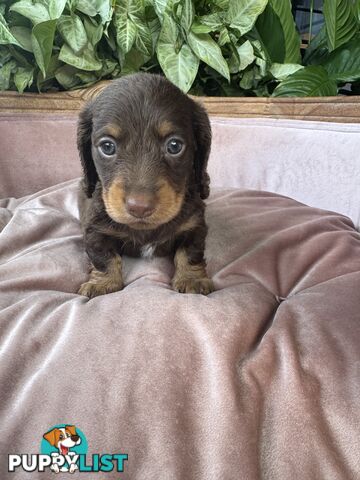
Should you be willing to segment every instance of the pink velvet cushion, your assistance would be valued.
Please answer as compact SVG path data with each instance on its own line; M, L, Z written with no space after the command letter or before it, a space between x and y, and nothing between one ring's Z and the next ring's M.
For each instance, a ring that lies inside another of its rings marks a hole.
M87 263L78 222L75 181L70 181L19 200L1 201L0 217L3 227L0 237L0 404L1 408L0 463L5 467L8 453L38 453L42 434L57 423L73 423L89 438L89 453L122 451L130 454L122 479L255 479L260 478L285 479L302 478L359 479L360 416L359 381L360 335L360 236L346 216L311 208L285 197L260 191L216 190L209 199L207 213L209 228L207 247L208 270L218 289L209 296L177 294L169 286L173 269L170 259L125 259L125 290L88 301L75 293L87 276ZM28 478L18 472L10 478ZM99 478L99 474L86 474L87 478ZM119 478L115 471L105 478Z

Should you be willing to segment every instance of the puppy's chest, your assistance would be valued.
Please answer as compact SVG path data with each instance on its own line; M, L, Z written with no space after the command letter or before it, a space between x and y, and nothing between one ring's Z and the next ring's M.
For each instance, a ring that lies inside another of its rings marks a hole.
M125 243L120 245L120 253L136 257L141 257L146 259L150 259L156 256L166 256L172 254L174 249L174 243L170 241L163 242L153 241L152 242L136 243Z
M142 258L151 258L153 257L157 247L157 245L153 243L150 243L146 244L140 248L140 253Z

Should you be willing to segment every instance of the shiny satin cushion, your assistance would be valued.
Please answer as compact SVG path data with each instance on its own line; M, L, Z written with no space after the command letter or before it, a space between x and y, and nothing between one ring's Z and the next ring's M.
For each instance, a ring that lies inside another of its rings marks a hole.
M208 202L207 219L209 226L206 253L209 271L218 290L208 296L178 294L169 287L173 269L170 259L124 259L125 290L90 300L75 293L87 276L88 266L81 235L76 204L77 181L70 181L18 200L0 202L0 330L0 465L6 465L6 453L38 452L42 434L59 422L74 424L86 434L92 452L125 452L130 455L122 479L282 479L305 478L354 479L360 476L359 448L360 428L359 364L360 352L360 236L349 219L337 213L311 208L286 197L259 191L231 189L214 190ZM25 478L26 474L12 474L12 478Z

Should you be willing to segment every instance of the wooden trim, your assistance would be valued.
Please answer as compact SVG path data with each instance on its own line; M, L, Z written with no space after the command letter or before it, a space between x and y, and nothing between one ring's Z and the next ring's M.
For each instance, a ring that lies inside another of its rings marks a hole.
M195 97L204 105L211 116L246 118L268 118L295 119L352 123L360 123L360 96L340 96L336 97L296 98L216 97ZM10 91L0 92L0 113L2 117L17 114L41 114L48 113L55 114L76 115L86 101L96 96L110 82L100 82L93 87L65 92L47 93L43 94L29 93L20 94Z

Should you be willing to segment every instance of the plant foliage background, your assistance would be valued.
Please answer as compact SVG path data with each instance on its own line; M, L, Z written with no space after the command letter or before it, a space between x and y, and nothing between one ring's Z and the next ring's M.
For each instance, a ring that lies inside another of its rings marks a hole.
M163 73L184 91L204 95L239 96L309 96L336 95L343 86L347 84L347 93L357 93L360 79L360 0L324 0L325 25L302 56L299 37L292 14L290 0L28 0L0 1L0 89L11 89L37 91L72 89L88 86L102 79L109 79L140 70Z

